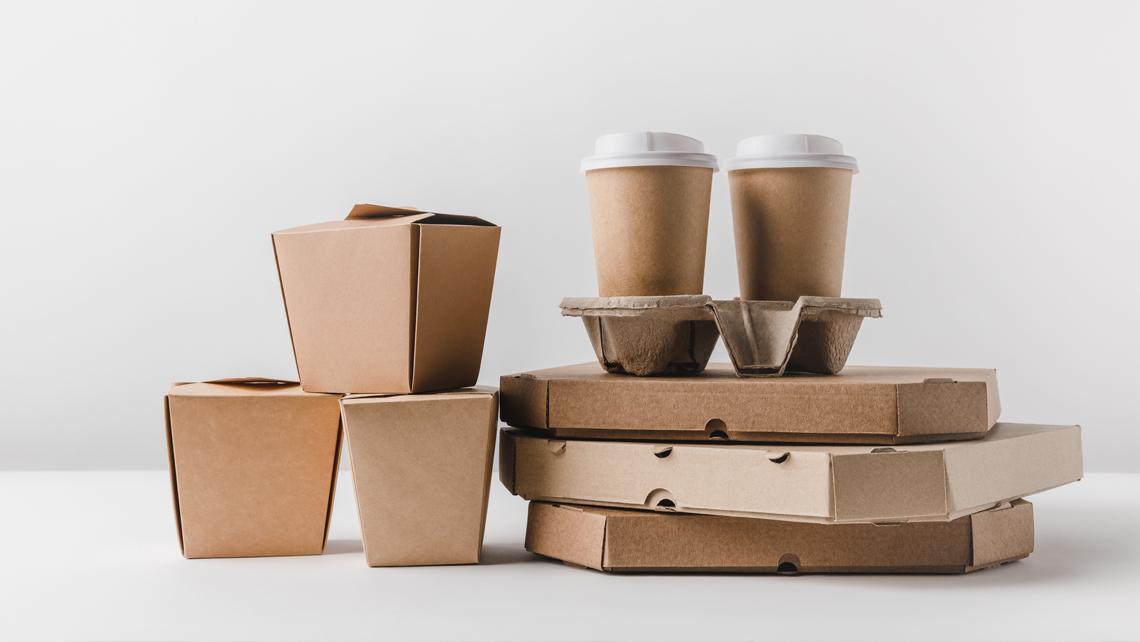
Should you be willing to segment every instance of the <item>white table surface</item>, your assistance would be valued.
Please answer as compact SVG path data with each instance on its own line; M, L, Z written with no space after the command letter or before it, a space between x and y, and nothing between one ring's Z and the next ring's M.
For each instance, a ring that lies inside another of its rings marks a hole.
M326 552L323 556L185 561L178 551L167 473L159 471L110 471L106 472L0 472L0 639L236 640L491 639L505 640L738 639L1140 639L1140 474L1089 474L1083 482L1035 496L1036 552L1026 560L965 576L831 576L619 575L576 569L523 551L526 503L492 483L483 565L369 569L364 562L350 479L342 473Z

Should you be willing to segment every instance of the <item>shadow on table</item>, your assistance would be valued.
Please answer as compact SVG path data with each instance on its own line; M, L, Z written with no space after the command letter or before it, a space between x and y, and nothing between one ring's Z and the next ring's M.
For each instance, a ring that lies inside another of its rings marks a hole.
M324 554L331 555L353 553L362 553L364 549L361 540L345 540L328 540L325 547Z
M521 544L516 545L502 544L485 544L482 549L480 565L491 565L525 563L533 562L542 558L525 550Z
M483 546L480 565L494 565L532 562L543 558L528 552L520 545L489 544ZM360 553L364 552L362 540L343 539L334 540L329 539L323 554L330 555Z

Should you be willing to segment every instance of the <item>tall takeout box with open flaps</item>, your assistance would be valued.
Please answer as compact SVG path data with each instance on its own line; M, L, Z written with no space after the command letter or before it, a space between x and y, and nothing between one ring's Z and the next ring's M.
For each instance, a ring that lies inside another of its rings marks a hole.
M305 391L348 393L412 393L468 387L477 384L496 265L500 227L478 218L370 205L356 205L346 219L283 230L272 235L279 275L300 381Z

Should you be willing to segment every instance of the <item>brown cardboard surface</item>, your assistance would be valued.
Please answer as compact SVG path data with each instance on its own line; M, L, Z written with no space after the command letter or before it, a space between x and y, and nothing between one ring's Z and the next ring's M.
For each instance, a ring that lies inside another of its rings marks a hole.
M916 444L901 448L858 446L768 445L764 446L575 440L553 439L507 428L501 432L502 452L514 460L500 467L500 479L511 492L528 500L825 523L929 521L948 521L1081 479L1083 472L1080 427L998 423L983 439L939 444Z
M349 395L340 401L367 562L370 567L478 563L483 537L497 426L498 394L495 388L479 387L439 393L395 396Z
M716 301L711 304L726 347L738 376L766 377L783 375L785 371L827 374L835 374L843 370L863 319L881 317L881 306L879 300L803 296L794 303L781 301Z
M741 298L746 300L795 301L801 296L842 297L842 280L849 205L853 171L848 169L828 168L770 168L728 171Z
M272 237L298 371L303 389L314 392L362 392L393 393L421 392L475 385L478 376L496 264L500 228L480 219L358 204L346 220L299 227L274 233Z
M176 519L181 548L186 558L311 555L323 552L335 487L340 435L338 396L303 392L297 383L251 378L175 385L165 397L167 442Z
M1001 411L995 370L989 369L926 368L847 366L837 375L787 375L777 378L738 378L730 365L713 363L697 376L660 376L640 378L605 372L596 362L501 376L502 420L512 426L538 428L553 436L575 438L685 440L729 439L733 441L774 442L896 444L981 437L997 421Z
M1033 552L1033 506L1025 500L1017 501L948 522L915 522L895 525L849 524L831 525L730 517L669 514L536 502L530 502L525 549L575 565L606 571L652 572L657 571L783 573L855 572L860 573L964 573L1024 558Z
M663 373L696 374L705 368L720 335L710 306L711 298L704 295L679 295L675 296L654 297L564 298L561 303L562 316L581 316L600 364L609 372L649 375Z
M713 169L709 168L672 166L640 166L590 170L586 172L588 195L600 297L702 294Z
M718 337L722 335L736 374L743 377L780 377L787 371L832 374L842 371L864 317L880 318L882 309L878 300L817 297L801 297L797 302L771 301L714 301L702 294L655 297L620 297L564 298L561 303L562 315L582 317L599 363L608 371L642 376L660 374L697 374L706 367Z

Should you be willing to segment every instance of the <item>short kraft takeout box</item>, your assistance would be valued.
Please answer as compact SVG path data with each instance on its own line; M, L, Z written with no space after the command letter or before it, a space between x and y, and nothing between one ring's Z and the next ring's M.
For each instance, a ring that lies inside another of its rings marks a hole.
M784 445L765 446L573 440L555 439L506 428L501 432L499 474L507 490L527 500L824 523L948 521L1081 479L1083 470L1080 427L999 423L981 440L899 447Z
M915 522L887 525L865 524L832 525L716 516L671 514L535 502L530 502L526 538L526 550L563 561L569 565L607 571L647 572L852 573L964 573L996 566L1030 556L1034 547L1033 508L1029 501L1015 500L992 509L945 522Z
M512 426L540 429L551 436L577 438L763 442L899 444L981 438L1001 415L995 369L964 369L848 366L836 375L792 375L776 378L739 379L729 364L713 363L697 376L661 376L641 378L605 372L597 362L504 376L500 379L503 421Z
M482 219L371 205L356 205L346 219L274 232L272 238L300 382L305 391L343 393L402 393L434 391L475 385L479 373L496 264L501 228Z
M369 566L398 566L478 563L483 539L497 425L498 393L495 388L479 387L439 393L395 396L349 395L340 400L366 558Z
M176 523L183 556L190 558L318 555L324 549L335 490L340 441L340 415L337 395L305 393L297 383L256 377L174 385L165 396L166 432Z

